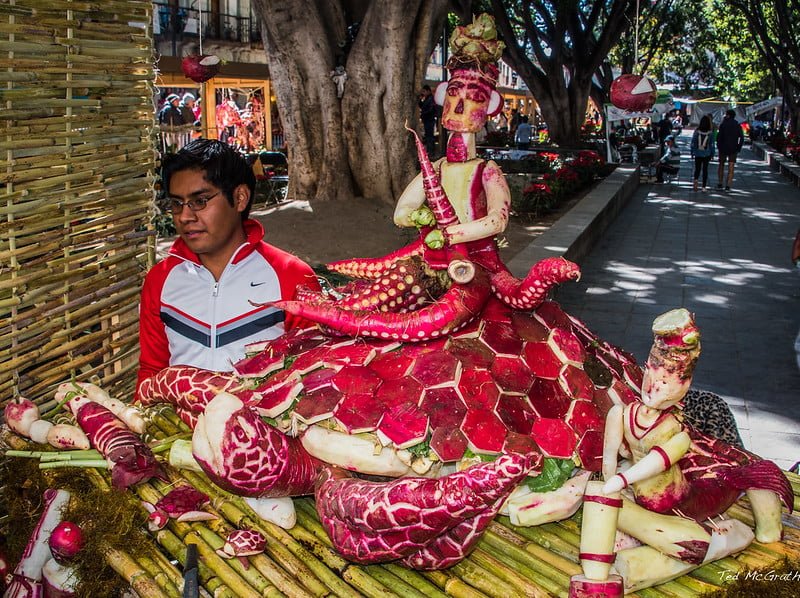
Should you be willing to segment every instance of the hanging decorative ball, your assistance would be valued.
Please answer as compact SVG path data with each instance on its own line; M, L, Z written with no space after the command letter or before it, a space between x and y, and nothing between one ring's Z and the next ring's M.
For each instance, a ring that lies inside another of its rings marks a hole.
M610 90L610 99L612 104L620 109L632 111L642 111L649 110L655 104L657 96L657 89L655 83L647 77L640 75L626 74L618 77L612 82Z
M218 72L221 65L221 59L214 55L205 55L193 54L183 58L181 64L181 69L185 76L194 81L200 83L204 82L214 77Z

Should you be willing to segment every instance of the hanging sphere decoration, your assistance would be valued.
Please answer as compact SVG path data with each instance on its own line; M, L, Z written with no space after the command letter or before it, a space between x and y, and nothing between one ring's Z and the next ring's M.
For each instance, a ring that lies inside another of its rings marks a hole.
M649 110L655 104L657 96L657 89L655 83L650 79L642 75L625 74L618 77L612 82L610 90L610 99L612 104L620 109L639 112Z

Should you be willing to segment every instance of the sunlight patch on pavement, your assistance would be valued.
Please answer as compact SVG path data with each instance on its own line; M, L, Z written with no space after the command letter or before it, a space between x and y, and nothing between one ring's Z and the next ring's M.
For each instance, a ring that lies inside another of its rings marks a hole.
M787 215L771 211L754 208L744 208L743 212L749 216L775 222L784 222Z
M694 301L702 303L706 303L712 305L724 305L729 304L730 298L723 295L716 294L712 293L702 293L693 296Z
M737 286L744 286L756 280L759 280L763 278L762 274L746 272L741 272L737 274L732 273L719 276L713 276L712 280L719 283Z

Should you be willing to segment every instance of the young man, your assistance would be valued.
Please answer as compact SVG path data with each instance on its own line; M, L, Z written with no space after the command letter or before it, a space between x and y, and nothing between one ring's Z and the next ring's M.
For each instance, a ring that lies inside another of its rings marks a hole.
M230 371L232 363L244 357L244 347L247 343L276 338L285 331L305 323L267 304L272 301L292 298L301 284L317 290L319 286L312 269L296 257L263 242L264 230L258 222L248 218L255 187L255 176L244 158L230 146L219 141L199 139L189 143L163 165L163 182L179 238L172 245L168 257L154 266L144 280L140 307L140 355L138 384L169 365L188 365L215 371Z
M724 181L726 191L730 190L732 184L736 159L743 146L744 138L743 132L741 126L735 118L735 111L729 108L720 126L717 135L717 145L719 157L718 176L718 183L717 188L722 190ZM725 167L726 161L728 165L727 176L725 178Z

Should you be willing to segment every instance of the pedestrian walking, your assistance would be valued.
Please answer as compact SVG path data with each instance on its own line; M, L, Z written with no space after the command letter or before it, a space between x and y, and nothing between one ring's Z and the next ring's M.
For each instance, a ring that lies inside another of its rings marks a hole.
M709 162L714 157L714 144L711 118L707 114L701 118L698 128L694 131L690 147L691 155L694 161L693 191L698 191L699 180L702 172L702 190L704 193L707 189L708 169Z
M736 159L738 154L741 150L744 142L744 135L740 124L735 118L735 110L728 109L718 131L716 141L719 156L718 177L718 183L717 188L722 190L724 182L724 190L729 191L732 186ZM727 162L727 176L725 176L725 170Z
M515 141L519 150L527 150L530 148L532 132L532 127L529 123L528 115L522 115L520 124L517 127L515 134Z

